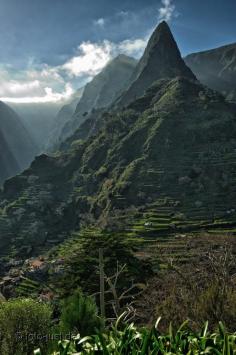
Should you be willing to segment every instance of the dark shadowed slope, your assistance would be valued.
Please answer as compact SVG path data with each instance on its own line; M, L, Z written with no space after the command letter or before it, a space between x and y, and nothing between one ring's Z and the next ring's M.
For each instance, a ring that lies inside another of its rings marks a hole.
M0 102L0 129L2 141L2 148L1 155L5 154L4 147L6 147L6 156L11 156L12 165L9 161L8 169L6 171L5 165L0 165L1 175L2 176L8 177L15 173L20 171L27 167L31 162L37 153L38 151L36 146L32 140L29 134L22 123L20 117L8 106L2 102ZM5 172L9 171L9 174ZM6 160L6 157L3 159ZM12 166L12 169L9 168Z
M186 64L190 67L200 81L211 88L219 91L223 93L228 99L236 101L236 43L228 45L222 47L202 52L192 54L188 55L185 59Z
M2 133L0 129L0 185L8 178L15 175L16 173L20 171L19 165L17 163L15 159L8 146L3 134Z

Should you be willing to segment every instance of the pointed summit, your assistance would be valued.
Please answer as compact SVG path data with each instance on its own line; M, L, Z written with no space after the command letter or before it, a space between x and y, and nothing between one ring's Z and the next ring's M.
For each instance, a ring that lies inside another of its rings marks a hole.
M157 27L153 33L149 41L145 51L134 72L131 79L132 84L127 91L122 96L119 103L122 105L126 105L137 97L142 96L147 89L157 80L165 78L173 78L181 76L196 80L196 78L190 69L186 65L181 56L181 54L169 27L167 23L163 20Z

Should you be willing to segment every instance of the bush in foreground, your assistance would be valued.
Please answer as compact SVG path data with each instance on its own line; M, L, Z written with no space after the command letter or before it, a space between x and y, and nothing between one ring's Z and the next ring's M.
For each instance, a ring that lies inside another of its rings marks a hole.
M31 299L14 299L7 302L0 302L0 354L9 355L25 355L32 354L35 347L40 347L42 354L46 353L47 342L45 340L45 336L49 333L51 325L51 309L48 305L42 304Z

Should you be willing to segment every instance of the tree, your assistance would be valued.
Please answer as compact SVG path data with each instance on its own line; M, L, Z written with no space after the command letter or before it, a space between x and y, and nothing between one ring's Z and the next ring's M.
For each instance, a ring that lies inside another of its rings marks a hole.
M52 278L52 283L56 284L59 293L64 297L70 295L75 288L75 286L81 288L83 292L90 294L96 294L99 290L99 248L103 248L104 264L104 268L107 275L114 275L117 271L117 262L121 265L126 265L126 267L123 271L123 277L119 279L116 288L121 293L129 287L132 280L134 283L143 282L152 275L152 270L149 262L138 259L133 252L132 247L122 234L114 233L99 233L96 235L86 234L78 238L72 243L68 243L68 247L65 246L61 255L65 260L65 272L59 280L55 282Z
M60 323L63 330L71 332L79 333L81 336L85 336L95 334L96 330L100 330L102 327L102 321L99 317L97 308L95 303L91 297L85 296L78 288L73 295L67 298L62 302L61 323Z

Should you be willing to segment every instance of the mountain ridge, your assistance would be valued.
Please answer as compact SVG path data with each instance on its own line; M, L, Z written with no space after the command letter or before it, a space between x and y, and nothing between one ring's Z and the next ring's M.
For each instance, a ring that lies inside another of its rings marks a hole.
M82 87L73 94L70 101L62 106L57 113L51 125L50 130L49 138L46 144L46 151L53 151L57 146L59 144L61 132L66 123L71 119L80 100L83 94L84 88L85 87Z
M77 106L74 114L70 120L66 122L61 132L60 143L74 133L79 126L83 123L91 112L96 109L106 108L119 96L120 92L124 90L136 65L136 59L123 55L118 55L117 57L110 61L102 71L97 75L85 86L83 94Z

